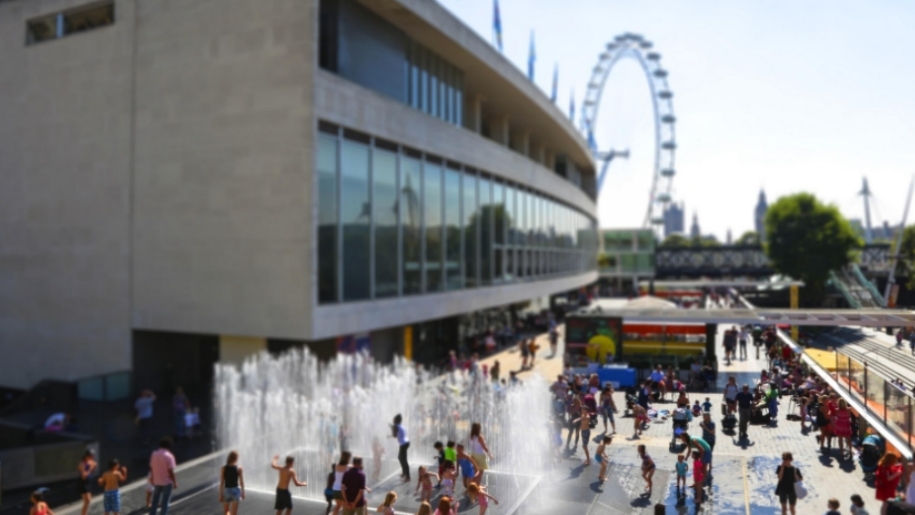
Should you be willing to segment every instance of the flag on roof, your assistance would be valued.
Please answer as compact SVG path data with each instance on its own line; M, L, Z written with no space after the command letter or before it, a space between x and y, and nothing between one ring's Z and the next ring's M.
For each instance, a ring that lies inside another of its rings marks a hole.
M535 67L536 56L534 36L534 32L531 30L530 41L529 53L528 66L528 76L529 80L534 81Z
M502 29L500 13L498 0L494 0L493 23L493 27L495 43L500 52L504 51L503 50L502 37Z
M553 77L551 95L551 100L554 104L556 102L558 94L558 63L554 68L554 72Z

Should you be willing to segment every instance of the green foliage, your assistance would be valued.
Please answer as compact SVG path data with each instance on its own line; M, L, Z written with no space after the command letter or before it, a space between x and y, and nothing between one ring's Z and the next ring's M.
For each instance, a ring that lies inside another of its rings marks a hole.
M783 197L769 207L765 219L765 223L768 240L765 245L765 250L773 266L777 272L806 282L805 295L809 301L819 300L830 272L852 263L855 256L854 251L862 247L863 243L855 233L852 227L835 206L821 203L813 194L800 193Z
M691 238L690 241L691 246L696 247L721 247L721 243L713 236L702 236L698 238Z
M749 246L750 245L760 245L760 238L758 233L754 231L746 231L735 241L735 245Z
M660 247L687 247L691 246L691 241L685 235L677 233L669 234L660 245Z
M899 259L896 265L895 273L897 277L903 277L908 276L908 288L915 291L915 273L912 272L915 270L915 225L910 225L904 228ZM895 257L896 247L896 239L894 239L891 246L890 255Z
M598 268L612 268L616 266L616 257L612 255L605 253L600 253L598 256Z

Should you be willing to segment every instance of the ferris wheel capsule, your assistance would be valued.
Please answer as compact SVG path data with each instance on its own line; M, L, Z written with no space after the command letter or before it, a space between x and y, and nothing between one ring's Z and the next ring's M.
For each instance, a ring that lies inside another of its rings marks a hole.
M664 218L662 217L654 217L651 219L651 223L655 225L663 225L664 223Z
M662 193L657 194L656 200L660 203L666 203L671 201L671 197L669 193L664 192L660 192Z
M676 143L673 141L669 141L662 143L662 148L665 150L675 150L676 148Z
M665 115L661 117L661 122L664 123L668 124L672 124L676 122L676 117L672 115Z
M673 94L672 92L667 90L657 92L658 98L662 99L667 100L672 98Z
M643 41L640 43L640 47L643 49L649 49L653 47L653 43L649 41Z
M652 61L656 61L660 60L661 56L662 55L656 52L650 52L645 55L646 59Z
M653 72L653 75L658 78L665 78L669 75L667 71L662 69L658 69Z
M672 178L675 174L675 170L671 168L669 168L661 170L661 175L666 178Z
M617 42L622 42L626 40L628 38L624 35L619 35L614 38L614 40Z

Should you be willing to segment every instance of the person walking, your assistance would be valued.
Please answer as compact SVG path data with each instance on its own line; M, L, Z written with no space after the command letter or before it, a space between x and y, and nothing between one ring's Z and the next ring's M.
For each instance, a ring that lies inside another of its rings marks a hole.
M728 381L724 389L724 395L727 406L728 415L736 413L737 405L736 397L739 392L739 388L736 383L736 378L733 376L729 376Z
M744 384L741 391L737 394L735 398L738 408L739 430L738 438L748 438L748 425L754 402L754 397L752 393L750 393L748 384Z
M243 470L238 464L238 460L239 456L237 451L232 450L227 457L226 465L221 468L220 477L219 497L222 504L225 515L237 515L239 502L245 498L245 490Z
M174 456L170 451L173 443L171 438L165 437L160 440L158 449L152 453L149 465L153 487L152 503L149 515L156 515L161 502L161 515L168 515L171 493L179 487L175 475L176 461Z
M150 428L153 416L153 408L156 397L154 393L148 389L143 389L141 395L135 402L134 406L136 414L136 423L139 429L139 433L145 445L149 440Z
M898 462L898 456L892 452L888 452L879 460L877 469L875 475L876 499L882 502L880 513L882 515L887 515L888 501L896 497L896 490L902 476L902 466Z
M702 430L702 439L708 443L712 451L714 451L716 436L716 428L715 423L712 421L710 412L704 412L702 416L702 420L699 425ZM709 473L711 473L711 463L709 469Z
M79 463L78 468L79 479L78 488L83 504L82 503L81 515L87 515L92 494L91 479L96 473L99 465L95 459L94 452L90 449L86 449Z
M835 412L832 418L832 423L834 427L834 433L838 440L840 451L840 455L842 459L852 459L852 453L851 439L852 433L852 423L851 414L845 399L838 400L838 408Z
M402 416L398 414L393 418L392 433L392 437L397 439L399 446L398 460L402 468L402 473L401 477L405 483L410 481L410 473L407 454L410 444L407 434L407 430L402 424Z
M750 337L750 333L747 325L740 328L738 343L739 341L739 357L742 361L747 359L747 344Z
M176 389L175 395L173 396L172 403L174 414L174 419L176 435L177 438L183 438L187 436L185 416L190 410L189 400L185 394L183 388L179 386Z
M366 502L365 498L366 494L371 492L366 485L366 480L363 470L363 459L359 456L355 456L352 461L352 466L344 475L342 479L343 511L343 515L366 515Z
M612 429L611 435L616 433L614 414L618 411L617 410L613 397L613 393L614 393L612 384L608 382L604 387L600 395L600 409L603 419L604 433L608 434L608 427L607 423L609 418Z
M350 468L351 453L348 451L342 451L339 462L334 466L334 480L332 486L332 496L335 502L335 505L333 509L333 515L337 515L343 508L342 482L343 476Z
M792 515L796 515L796 508L797 496L795 484L803 479L801 474L793 465L793 455L789 452L782 453L782 464L778 466L776 472L778 479L775 493L778 496L781 507L782 515L786 515L789 507Z

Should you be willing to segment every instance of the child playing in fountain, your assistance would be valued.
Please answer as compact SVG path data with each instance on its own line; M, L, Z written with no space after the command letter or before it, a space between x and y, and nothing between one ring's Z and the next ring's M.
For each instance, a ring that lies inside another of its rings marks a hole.
M498 500L486 492L485 488L475 483L469 485L467 492L472 502L477 502L480 509L479 515L485 515L490 499L497 505L499 504Z
M389 491L386 495L385 500L382 505L377 508L377 512L381 513L384 515L395 515L395 511L393 505L397 498L397 494L393 491Z
M427 471L426 467L420 465L418 472L418 480L416 490L418 492L422 489L421 501L430 501L431 499L433 487L432 480L433 476L437 481L441 481L438 475Z
M307 486L307 482L300 482L296 472L293 468L294 462L294 456L286 456L285 465L281 467L277 463L279 456L275 455L272 460L271 467L279 472L278 477L278 482L276 490L275 508L277 515L281 515L284 509L286 515L290 515L293 507L292 502L292 497L289 488L290 482L299 487L303 487Z
M606 475L608 464L608 457L606 453L606 448L612 441L612 437L608 435L605 435L595 451L595 459L600 466L599 476L599 480L602 484L607 479Z
M653 475L656 469L656 466L652 458L647 453L645 445L641 444L637 447L638 454L642 462L641 467L642 476L646 483L645 493L650 495L653 486L652 481Z
M379 478L381 469L382 457L385 452L380 440L376 435L372 440L373 460L373 469L372 480L377 482Z
M704 471L704 466L702 462L698 451L693 451L692 456L694 461L693 466L693 472L695 495L695 503L698 507L703 501L703 486L705 478Z
M687 484L687 475L689 467L688 463L686 461L685 456L681 454L677 458L677 463L675 464L677 479L677 491L680 492L681 482L684 489L686 488Z
M455 448L455 441L449 440L446 445L444 452L445 460L449 461L453 464L457 462L457 452Z
M444 470L441 479L442 493L441 491L442 496L449 497L454 497L454 488L456 476L455 463L447 459L444 464Z
M478 466L472 457L464 452L464 446L458 443L457 448L458 467L459 466L463 480L463 484L466 491L470 484L475 482L479 482L479 478L482 474Z
M117 515L120 511L120 498L119 485L125 482L127 477L127 471L126 467L121 466L117 459L112 459L109 465L109 469L99 477L98 483L104 487L104 495L103 500L104 510L106 515L110 514Z
M437 453L436 458L438 465L438 483L435 488L441 487L441 478L444 471L444 466L446 459L444 447L443 443L441 441L437 441L434 443L434 447Z

